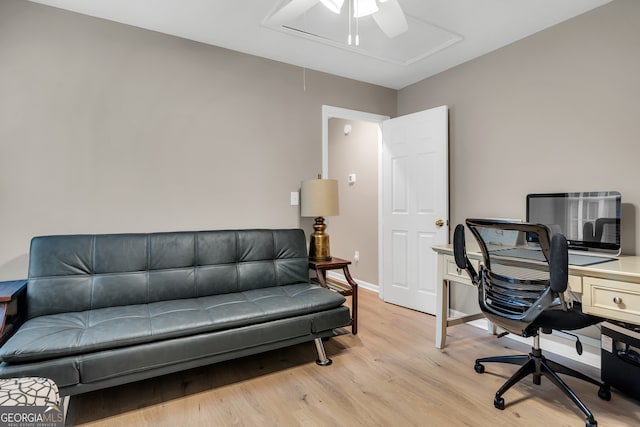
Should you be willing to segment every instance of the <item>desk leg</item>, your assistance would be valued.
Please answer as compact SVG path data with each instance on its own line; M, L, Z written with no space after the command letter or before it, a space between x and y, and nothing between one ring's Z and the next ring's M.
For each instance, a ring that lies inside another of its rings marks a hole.
M446 280L439 280L437 283L441 286L437 286L436 307L436 335L435 340L436 348L442 349L445 345L447 329L448 313L448 294L449 282Z
M443 349L445 345L449 303L448 299L449 291L449 282L444 279L444 269L446 268L444 256L439 254L437 262L436 298L436 333L435 340L436 348Z

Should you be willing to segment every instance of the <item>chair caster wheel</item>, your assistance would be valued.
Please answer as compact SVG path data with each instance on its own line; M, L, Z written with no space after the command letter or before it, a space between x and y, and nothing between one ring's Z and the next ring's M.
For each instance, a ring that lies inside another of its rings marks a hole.
M587 418L586 421L586 427L597 427L598 423L597 422L594 418Z
M476 363L474 367L474 369L477 373L481 374L485 372L485 368L484 365L480 364L481 363Z
M611 393L609 387L606 385L602 385L598 391L598 397L603 400L608 401L612 400L611 399Z
M495 397L494 400L494 407L500 410L504 410L505 408L505 403L503 398L499 397Z

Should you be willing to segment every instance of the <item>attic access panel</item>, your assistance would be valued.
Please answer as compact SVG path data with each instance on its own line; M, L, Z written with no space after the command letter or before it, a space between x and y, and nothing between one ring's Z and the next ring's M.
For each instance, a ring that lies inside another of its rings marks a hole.
M438 52L462 40L462 36L419 19L405 12L408 27L407 31L393 38L387 37L374 20L372 16L368 16L358 19L356 29L356 22L352 19L351 25L352 45L348 45L349 27L349 14L347 1L343 7L342 13L338 15L330 11L319 2L303 13L285 22L280 22L272 17L283 7L288 4L290 0L284 0L279 2L263 22L264 25L274 30L328 45L344 49L397 65L409 65ZM355 46L355 40L356 31L359 36L359 45Z

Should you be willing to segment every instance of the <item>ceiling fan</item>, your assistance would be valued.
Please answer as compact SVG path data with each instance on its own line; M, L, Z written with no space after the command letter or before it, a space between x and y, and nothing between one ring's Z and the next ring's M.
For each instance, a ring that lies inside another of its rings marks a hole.
M356 20L370 15L376 23L387 37L393 38L407 31L408 27L406 17L397 0L346 0L348 7L350 17ZM273 22L284 24L297 18L319 3L321 3L328 9L337 14L341 13L345 0L292 0L274 13L271 18Z

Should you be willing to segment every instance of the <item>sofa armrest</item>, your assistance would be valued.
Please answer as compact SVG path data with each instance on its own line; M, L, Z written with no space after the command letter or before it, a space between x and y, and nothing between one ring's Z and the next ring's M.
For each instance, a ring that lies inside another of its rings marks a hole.
M26 315L26 300L25 296L27 285L27 280L15 280L13 281L4 281L0 282L0 346L4 343L24 319Z

